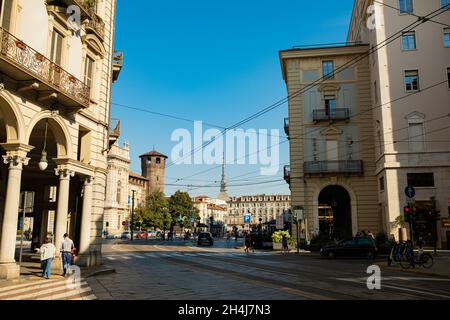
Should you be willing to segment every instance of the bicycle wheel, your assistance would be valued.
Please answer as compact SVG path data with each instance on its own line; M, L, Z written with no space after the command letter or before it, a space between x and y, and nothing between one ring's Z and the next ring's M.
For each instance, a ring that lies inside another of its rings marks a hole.
M410 259L403 255L402 255L399 261L398 261L400 265L403 269L409 269L413 267L413 265L411 263Z
M429 254L423 254L421 261L421 265L425 268L428 269L432 267L434 263L433 257Z

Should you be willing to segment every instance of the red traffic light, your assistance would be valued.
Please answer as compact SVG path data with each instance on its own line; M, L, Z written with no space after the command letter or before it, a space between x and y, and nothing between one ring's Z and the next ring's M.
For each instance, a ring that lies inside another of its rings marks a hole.
M409 207L405 207L404 209L405 213L409 213L410 212L410 208Z

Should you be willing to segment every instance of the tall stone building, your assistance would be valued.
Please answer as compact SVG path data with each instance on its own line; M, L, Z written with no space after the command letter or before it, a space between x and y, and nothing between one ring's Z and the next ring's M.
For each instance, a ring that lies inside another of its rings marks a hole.
M53 231L55 245L59 246L65 232L69 233L79 251L78 265L93 266L101 263L101 236L104 214L107 171L107 153L110 141L109 115L112 83L117 77L122 65L121 56L114 53L114 37L116 0L89 1L67 0L62 1L44 0L1 0L0 43L0 154L3 158L0 169L0 279L19 278L19 268L15 259L15 248L21 190L35 193L32 212L26 215L34 218L33 237L39 245L44 239L52 211L56 213ZM79 6L82 24L68 23L67 7L71 5ZM58 251L55 266L60 266L60 257ZM52 190L57 190L55 198Z
M445 0L382 0L377 2L366 0L356 0L352 14L348 36L348 42L360 41L372 47L382 42L403 28L417 21L417 16L424 17L434 12L433 16L416 28L403 32L399 39L381 48L370 56L369 65L370 69L371 105L380 107L374 109L372 123L374 128L375 152L375 172L378 182L378 209L382 217L383 229L395 234L394 222L407 204L407 198L404 191L408 185L415 187L416 193L415 203L418 212L414 229L415 238L422 235L428 243L432 242L434 230L437 226L438 243L443 247L450 247L450 230L441 224L430 221L426 217L429 209L440 211L443 217L449 218L447 209L450 192L450 140L445 138L450 136L449 120L450 90L450 17L449 2ZM374 5L376 22L372 29L367 28L366 13L370 5Z
M448 0L384 0L380 1L356 0L351 18L347 43L341 46L287 50L280 52L283 75L289 94L289 118L284 122L291 141L290 146L291 167L285 168L285 176L291 187L294 207L304 206L309 234L319 230L326 231L327 224L344 234L363 229L398 235L396 222L408 201L404 190L409 185L416 189L415 205L417 212L414 218L413 233L415 239L422 235L427 244L433 244L435 237L441 247L450 246L450 230L430 218L429 212L440 211L442 216L447 217L450 188L450 141L442 138L450 136L448 109L450 98L450 38ZM357 64L349 64L339 70L347 62L359 56ZM318 79L323 80L307 90L300 91ZM432 19L416 19L434 13ZM404 28L418 22L416 27Z
M366 45L344 45L340 47L296 49L280 52L283 76L290 96L303 88L311 88L302 93L289 100L289 119L286 131L290 138L290 167L285 169L285 177L291 186L293 210L303 205L306 216L302 228L307 230L307 239L311 239L311 234L318 231L328 234L332 237L342 238L356 234L358 230L370 230L375 233L381 229L381 219L377 207L377 184L375 174L372 118L368 59L363 59L355 65L340 73L335 73L336 69L363 55L370 47ZM312 88L311 83L323 78L327 80Z
M168 157L154 150L140 156L141 162L142 176L148 179L148 188L147 193L151 193L157 191L164 192L165 178L165 171L166 161Z
M110 234L116 234L126 229L126 225L129 218L129 207L128 198L130 167L130 147L128 143L124 143L122 148L117 141L112 146L108 154L108 165L107 186L105 210L103 225L103 230L107 231Z

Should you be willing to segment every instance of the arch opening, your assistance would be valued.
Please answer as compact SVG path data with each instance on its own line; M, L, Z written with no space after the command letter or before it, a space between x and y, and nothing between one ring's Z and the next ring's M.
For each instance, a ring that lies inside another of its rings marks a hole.
M348 192L344 187L337 185L331 185L326 187L320 192L318 200L319 202L319 231L323 234L328 235L330 239L341 239L353 236L352 235L352 206L350 194Z

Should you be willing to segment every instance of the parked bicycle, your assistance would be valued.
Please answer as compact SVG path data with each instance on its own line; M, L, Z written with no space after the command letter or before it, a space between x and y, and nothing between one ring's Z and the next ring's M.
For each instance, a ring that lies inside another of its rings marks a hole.
M392 247L391 252L388 258L388 266L390 266L395 262L400 264L403 269L415 268L415 266L421 266L427 269L431 268L434 263L433 257L428 253L423 252L423 249L420 249L418 253L415 253L412 242L410 241L403 241L399 243L394 243Z

